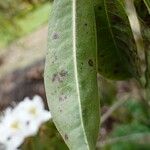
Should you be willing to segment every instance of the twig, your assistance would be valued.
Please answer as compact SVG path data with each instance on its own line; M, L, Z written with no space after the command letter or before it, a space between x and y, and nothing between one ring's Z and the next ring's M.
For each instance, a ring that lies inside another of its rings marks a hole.
M127 136L122 136L106 140L107 141L99 142L97 144L97 148L101 148L107 145L109 145L120 142L126 142L124 141L128 142L126 141L136 140L140 140L138 139L142 140L139 142L144 143L148 143L150 140L150 133L134 133L136 134L125 135Z
M119 100L114 104L112 106L103 116L102 114L101 120L101 124L102 124L110 117L112 113L122 105L128 100L130 96L129 95L125 95L122 99Z

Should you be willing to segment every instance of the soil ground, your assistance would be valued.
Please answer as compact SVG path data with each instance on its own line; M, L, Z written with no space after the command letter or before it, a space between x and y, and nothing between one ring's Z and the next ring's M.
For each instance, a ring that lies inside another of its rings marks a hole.
M30 65L38 60L43 59L45 56L47 44L47 34L48 26L46 25L44 25L36 31L22 38L11 44L7 47L3 49L0 49L0 78L10 73L15 70L19 69L19 68L21 69Z

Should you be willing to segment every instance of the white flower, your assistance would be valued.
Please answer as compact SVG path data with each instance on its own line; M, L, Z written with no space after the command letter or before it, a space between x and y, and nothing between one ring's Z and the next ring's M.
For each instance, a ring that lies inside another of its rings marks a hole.
M24 125L24 124L20 118L18 118L14 112L9 107L5 112L3 117L1 118L0 129L0 142L5 144L7 150L14 150L23 143L24 139L23 131L25 126Z
M28 129L26 133L27 136L34 135L38 132L39 128L41 125L42 124L50 119L51 119L51 113L48 111L44 109L44 105L42 100L41 97L37 96L34 96L33 100L28 99L30 98L25 98L23 102L22 102L17 106L16 107L14 111L19 114L20 114L20 118L23 118Z
M38 131L41 125L42 124L50 119L51 119L51 113L48 111L44 109L44 105L42 100L41 97L37 96L36 96L32 99L34 100L30 100L29 98L26 98L15 107L14 109L9 108L8 107L4 113L3 117L0 118L0 143L3 143L6 147L7 150L16 150L23 142L25 138L33 135L37 134Z

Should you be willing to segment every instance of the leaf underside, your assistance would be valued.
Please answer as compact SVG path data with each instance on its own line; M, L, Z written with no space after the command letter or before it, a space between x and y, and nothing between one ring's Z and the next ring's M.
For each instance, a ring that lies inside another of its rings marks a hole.
M100 74L107 78L114 80L122 80L130 78L139 78L140 72L138 67L139 61L138 57L135 43L132 32L130 26L129 21L124 8L123 3L121 0L95 0L97 1L95 5L96 5L95 10L97 29L98 54L98 70Z
M45 85L46 93L50 110L52 112L53 120L57 128L63 137L66 143L71 150L94 150L95 148L97 136L99 128L99 101L97 84L96 47L96 35L93 4L91 0L55 0L53 5L53 9L50 21L49 29L48 48L46 60L45 73Z

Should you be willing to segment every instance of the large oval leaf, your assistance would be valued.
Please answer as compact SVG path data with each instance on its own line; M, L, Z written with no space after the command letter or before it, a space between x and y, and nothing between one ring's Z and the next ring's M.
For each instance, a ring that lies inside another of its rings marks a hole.
M95 11L97 27L97 31L98 53L98 70L101 75L110 79L117 80L122 80L134 77L138 79L140 72L138 68L138 59L135 42L133 36L130 26L129 21L124 8L121 0L95 0Z
M55 123L57 128L63 137L65 141L71 150L94 150L98 133L99 127L99 104L97 84L96 47L96 35L94 14L93 3L89 0L55 0L54 2L52 14L50 21L49 30L48 47L48 51L46 60L45 75L45 85L48 102Z

